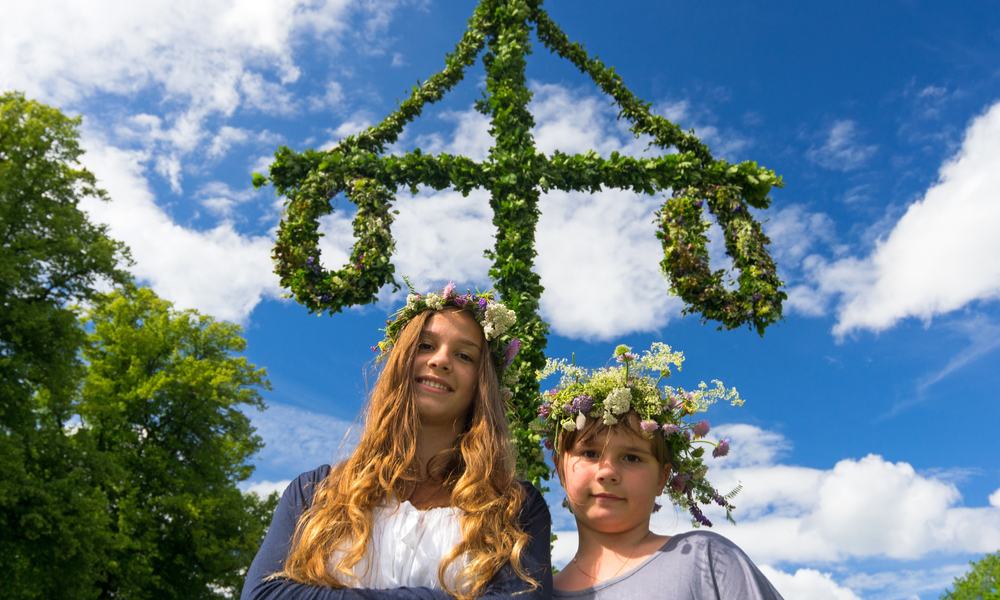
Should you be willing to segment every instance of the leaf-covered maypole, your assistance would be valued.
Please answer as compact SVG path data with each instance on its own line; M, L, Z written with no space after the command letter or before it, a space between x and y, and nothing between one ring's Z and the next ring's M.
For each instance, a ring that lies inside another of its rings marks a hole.
M595 192L610 188L649 194L667 192L669 197L657 214L655 233L665 249L661 264L674 292L685 301L687 310L728 329L748 326L762 335L766 327L780 319L785 294L766 247L770 243L749 210L768 208L770 188L783 185L773 172L748 161L735 166L714 157L698 138L650 110L650 105L627 89L620 76L568 38L543 10L541 0L480 0L456 49L445 57L445 67L418 86L382 122L344 140L328 151L279 149L268 177L254 175L257 188L269 182L287 199L273 256L282 285L311 312L335 314L345 307L375 302L378 290L387 284L399 289L394 277L391 201L398 190L423 185L439 190L451 187L467 195L473 188L489 189L497 232L490 275L505 303L517 313L517 325L507 334L523 342L515 366L526 375L543 368L548 325L537 315L543 286L533 268L540 195L550 190ZM532 27L538 40L550 51L571 62L615 102L634 135L647 135L664 155L650 158L633 158L614 153L606 159L593 151L571 155L556 151L549 157L535 150L525 71ZM384 152L429 103L438 102L462 77L482 52L487 88L475 108L490 118L494 144L484 162L444 153L430 156L417 149L397 157ZM538 485L548 475L537 436L527 426L537 415L538 391L534 378L524 376L515 388L510 412L521 474ZM341 194L358 206L350 263L337 271L324 268L318 245L320 217L330 214ZM709 268L706 234L710 213L725 231L725 246L739 274L734 285L728 285L726 272Z

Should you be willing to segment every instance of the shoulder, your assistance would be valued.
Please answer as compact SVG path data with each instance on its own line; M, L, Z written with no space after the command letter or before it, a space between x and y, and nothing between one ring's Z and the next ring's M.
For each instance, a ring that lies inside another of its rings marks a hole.
M691 582L704 588L717 590L719 598L736 597L757 600L780 600L781 596L742 549L729 539L713 531L695 530L674 536L660 551L663 555L672 555L674 563L682 571L686 571Z
M521 510L522 520L526 519L531 520L538 518L550 519L548 506L541 492L534 486L528 482L518 481L517 484L520 485L525 493L524 501Z
M313 497L318 485L328 477L331 471L330 465L323 465L311 471L303 473L289 483L282 496L283 501L302 510L311 506Z

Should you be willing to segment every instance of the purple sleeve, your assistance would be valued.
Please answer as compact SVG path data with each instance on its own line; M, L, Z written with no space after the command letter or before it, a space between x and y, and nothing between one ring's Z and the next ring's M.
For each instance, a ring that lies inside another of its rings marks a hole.
M240 600L451 600L451 596L444 591L421 587L407 587L388 589L333 588L296 583L281 579L266 579L270 575L279 571L288 553L296 524L304 511L311 503L315 488L330 472L330 466L324 466L300 476L288 486L281 498L264 541L249 569ZM532 536L522 564L542 586L532 593L518 595L518 600L548 600L551 596L551 572L549 552L549 538L550 518L547 506L538 490L526 485L529 500L521 513L520 524ZM506 566L492 579L481 599L486 600L501 600L528 589L527 585L515 575L512 568Z

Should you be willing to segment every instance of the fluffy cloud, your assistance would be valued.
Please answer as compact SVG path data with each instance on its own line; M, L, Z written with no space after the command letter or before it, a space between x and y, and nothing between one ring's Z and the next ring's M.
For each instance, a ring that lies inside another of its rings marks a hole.
M1000 297L1000 227L1000 169L996 169L996 157L1000 149L1000 102L971 122L959 152L941 167L939 181L929 189L921 200L911 205L885 240L864 260L847 260L820 267L818 277L826 286L844 293L834 333L840 336L858 329L885 330L904 318L913 316L927 320L934 316L956 310L976 300L991 300Z
M729 458L713 461L713 482L723 491L744 485L737 499L739 527L730 526L718 511L706 510L719 532L736 541L755 560L767 564L787 563L801 564L833 562L878 556L910 561L937 553L982 553L1000 546L1000 509L994 506L972 508L961 506L961 496L954 484L942 478L918 474L909 463L893 463L875 455L841 461L826 471L771 462L788 445L780 435L748 425L729 425L712 430L719 436L732 438L732 463ZM669 531L686 522L683 515L659 514L653 517L658 529Z
M784 600L861 600L859 596L848 588L842 587L833 580L830 573L825 573L812 569L799 569L792 575L765 565L760 567L762 572L781 594Z
M94 221L109 224L112 237L125 241L129 245L136 263L132 270L136 277L148 283L160 296L173 302L180 308L195 308L222 319L244 321L262 298L278 296L277 277L271 271L270 250L273 243L269 237L241 235L226 221L205 232L179 226L157 203L148 183L143 162L147 155L140 151L128 151L105 145L98 139L90 138L84 141L89 152L83 157L87 166L96 173L114 201L109 203L88 200L83 207ZM208 202L221 210L233 198L224 198L216 194L207 194Z

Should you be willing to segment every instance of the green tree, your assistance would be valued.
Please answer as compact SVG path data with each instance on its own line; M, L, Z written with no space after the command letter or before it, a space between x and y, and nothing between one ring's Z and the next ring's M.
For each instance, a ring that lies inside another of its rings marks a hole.
M106 227L91 224L79 204L86 199L105 200L107 194L96 186L96 176L79 166L78 118L68 118L56 109L26 99L20 92L0 94L0 565L5 598L88 598L97 595L95 586L113 541L107 526L104 497L98 484L109 468L106 459L93 451L88 434L68 435L66 426L74 412L74 393L84 368L77 353L85 337L72 304L93 298L98 280L121 283L130 277L120 266L130 263L126 247L108 237Z
M969 562L972 568L970 572L954 580L952 591L947 591L941 596L941 600L1000 600L1000 552L985 555L979 562Z
M111 527L119 542L110 561L101 598L195 599L224 597L239 589L246 571L261 542L277 500L277 493L263 501L253 494L243 495L236 486L252 474L251 458L263 445L242 409L265 409L260 390L271 389L265 372L238 355L246 346L239 326L191 311L177 311L147 288L127 288L99 298L88 314L89 342L81 352L89 368L80 392L79 410L85 431L93 438L97 451L115 457L114 476L106 485Z

